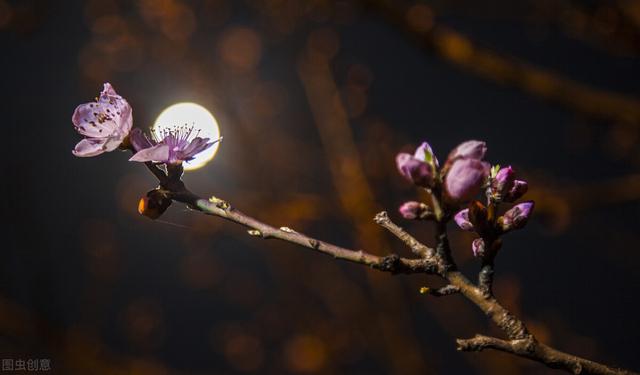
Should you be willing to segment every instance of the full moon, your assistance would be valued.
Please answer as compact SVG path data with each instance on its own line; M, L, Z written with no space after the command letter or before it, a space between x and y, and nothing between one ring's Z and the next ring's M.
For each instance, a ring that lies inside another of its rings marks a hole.
M163 110L157 118L152 129L155 136L160 139L162 138L163 129L170 129L176 126L183 125L193 126L193 131L189 139L190 141L197 136L204 138L208 138L212 141L220 138L220 130L217 121L207 109L195 103L187 102L182 102L170 106ZM192 170L200 168L213 159L221 142L217 142L212 146L204 151L196 155L194 159L183 163L184 170Z

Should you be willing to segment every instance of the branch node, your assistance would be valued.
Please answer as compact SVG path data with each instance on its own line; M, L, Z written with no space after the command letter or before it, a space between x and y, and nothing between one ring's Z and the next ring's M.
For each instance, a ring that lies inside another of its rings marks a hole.
M229 203L221 199L214 196L212 196L209 198L209 202L213 203L217 208L224 210L228 210L230 207Z
M247 230L247 233L252 236L257 237L263 237L263 236L262 232L256 229L249 229L251 230Z
M391 221L385 210L375 215L374 221L381 226L386 229L406 244L411 249L413 253L425 259L432 258L434 254L434 250L425 245L417 240L403 229Z
M390 221L388 215L386 211L381 211L375 215L374 220L377 224L382 225L389 222Z
M400 261L400 257L396 254L390 254L382 258L382 260L380 264L380 268L381 270L390 272L395 275L398 271Z
M320 246L320 241L317 240L312 238L309 238L308 241L310 246L315 250L317 250Z
M433 296L438 297L446 296L459 293L460 292L460 288L456 286L452 285L447 285L442 287L433 289L428 287L421 287L419 291L422 294L428 294Z

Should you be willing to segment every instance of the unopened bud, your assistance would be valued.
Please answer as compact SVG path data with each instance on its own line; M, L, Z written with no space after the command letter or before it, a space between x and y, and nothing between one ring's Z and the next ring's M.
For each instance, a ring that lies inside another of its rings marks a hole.
M490 167L488 163L473 159L459 159L453 163L451 167L448 171L444 181L446 196L451 203L461 203L466 202L474 198L480 192L481 188L489 174Z
M432 166L433 170L437 169L439 166L438 160L430 146L427 142L423 142L415 151L414 158L422 161Z
M164 193L157 189L155 189L150 191L138 201L138 211L141 215L145 216L154 220L160 217L172 203L172 200Z
M534 201L528 201L519 204L513 207L509 210L501 217L497 220L503 232L505 232L516 229L519 229L525 226L527 222L533 211L534 205Z
M456 160L462 158L466 158L479 160L483 159L487 150L486 143L482 141L470 140L460 144L454 149L450 153L447 159L447 164L451 164Z
M520 198L526 193L528 189L528 185L526 181L520 180L515 180L513 186L503 199L506 202L513 202Z
M398 170L403 177L416 185L424 187L430 187L433 183L433 169L431 165L422 160L418 159L407 153L399 153L396 158L396 162Z
M491 188L491 193L494 199L501 201L509 192L513 188L515 179L515 172L511 166L500 169L492 180L490 188Z
M409 201L402 204L399 208L399 212L403 217L403 218L411 220L422 219L422 220L427 219L433 216L433 212L431 211L430 207L423 203L414 201Z
M454 219L457 225L462 229L467 231L471 231L475 230L473 225L469 220L469 209L464 209L457 213L454 217Z
M485 247L485 243L483 239L481 238L477 238L473 240L472 245L472 251L474 256L477 257L482 257L484 256L486 251Z

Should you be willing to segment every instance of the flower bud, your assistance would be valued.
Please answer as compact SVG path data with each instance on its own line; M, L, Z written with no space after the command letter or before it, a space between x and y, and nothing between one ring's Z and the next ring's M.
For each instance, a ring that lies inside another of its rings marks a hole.
M488 229L489 225L489 215L487 207L483 205L480 201L474 200L469 204L468 209L468 218L478 233L484 233Z
M503 216L498 219L498 223L504 233L511 230L523 228L526 224L533 211L534 205L534 201L526 201L515 206L506 212Z
M474 230L474 226L473 225L469 220L469 209L464 209L460 211L454 216L454 219L457 225L463 230L469 231L473 231Z
M482 141L472 140L461 143L449 153L447 161L448 164L452 163L456 160L462 158L466 158L479 160L483 159L487 150L486 143Z
M415 155L414 153L414 158L422 161L432 166L432 170L439 168L439 163L430 146L427 142L423 142L416 150Z
M528 189L528 185L526 181L520 180L515 180L512 187L503 199L506 202L513 202L522 197L526 193Z
M139 200L138 207L138 212L143 215L154 220L160 217L172 203L172 200L169 198L162 192L156 189L150 191L143 197Z
M419 186L428 187L432 185L433 181L433 170L431 166L425 162L416 158L410 154L404 153L397 154L396 161L397 167L401 175L411 182Z
M483 257L486 251L485 246L486 248L485 243L483 239L481 238L477 238L473 240L472 245L472 251L474 256L477 257Z
M411 220L420 219L425 219L429 218L433 214L430 208L425 204L420 202L412 201L408 201L403 204L399 207L399 211L403 218Z
M457 159L448 171L444 181L446 197L453 203L461 203L466 202L472 199L480 192L481 188L489 174L490 167L488 163L473 159Z
M491 192L494 199L501 200L505 197L514 186L515 176L515 172L511 166L500 169L492 180L491 183Z

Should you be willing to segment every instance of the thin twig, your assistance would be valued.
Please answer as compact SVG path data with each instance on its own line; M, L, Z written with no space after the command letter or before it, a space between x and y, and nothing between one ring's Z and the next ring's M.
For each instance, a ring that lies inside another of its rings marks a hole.
M374 217L374 221L403 241L413 252L415 254L423 258L433 258L435 254L435 250L418 241L412 236L390 220L386 212L382 211Z
M336 258L366 265L372 268L393 273L423 273L434 274L438 266L431 259L409 259L400 257L395 254L384 256L378 256L359 250L351 250L331 244L312 238L288 228L275 228L249 216L232 207L223 201L214 199L210 200L204 199L188 191L171 192L172 199L186 204L191 208L207 214L221 217L249 228L249 234L266 239L272 238L290 242L332 256Z

